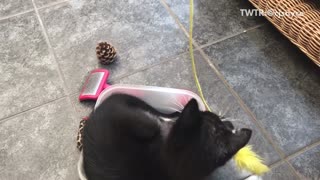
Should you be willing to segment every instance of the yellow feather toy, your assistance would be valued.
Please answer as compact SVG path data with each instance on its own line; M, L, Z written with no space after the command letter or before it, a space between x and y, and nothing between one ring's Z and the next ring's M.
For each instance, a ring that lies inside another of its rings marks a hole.
M269 171L269 169L263 162L262 158L252 150L252 148L249 144L241 149L235 154L234 159L236 164L239 169L248 171L256 175L261 175ZM189 50L192 64L192 68L193 74L199 93L200 96L206 107L210 112L211 110L206 101L202 92L202 89L198 79L196 68L193 51L192 37L193 33L193 16L194 12L193 11L194 7L193 0L190 0L190 9L189 40Z
M261 175L269 171L269 169L265 164L264 166L262 158L253 151L251 146L249 144L238 151L234 157L235 162L238 168L247 170L248 171L257 175Z

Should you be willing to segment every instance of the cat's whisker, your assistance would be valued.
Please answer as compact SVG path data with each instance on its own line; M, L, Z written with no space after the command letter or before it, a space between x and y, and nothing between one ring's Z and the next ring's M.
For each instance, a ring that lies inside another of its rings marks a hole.
M222 119L223 118L222 111L220 109L218 112L218 117L219 115Z
M233 118L230 117L224 118L225 121L236 122L240 122L242 120Z
M222 113L223 118L229 111L230 110L230 106L226 106L228 107L224 108L224 111Z
M182 104L177 101L174 101L174 104L182 110L184 107Z

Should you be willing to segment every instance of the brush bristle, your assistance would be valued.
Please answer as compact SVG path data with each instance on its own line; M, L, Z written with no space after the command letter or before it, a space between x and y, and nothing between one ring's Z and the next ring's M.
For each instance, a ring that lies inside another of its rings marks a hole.
M264 163L263 165L263 161L261 157L253 151L251 146L247 145L238 151L234 157L237 167L241 168L239 169L244 169L248 171L257 175L261 175L269 171L269 169Z

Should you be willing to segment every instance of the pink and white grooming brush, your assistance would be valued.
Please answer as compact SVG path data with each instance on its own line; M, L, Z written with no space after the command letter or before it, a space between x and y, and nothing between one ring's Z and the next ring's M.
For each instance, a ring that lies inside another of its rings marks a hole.
M97 100L101 92L105 89L110 86L110 85L106 83L107 80L109 76L109 71L105 69L96 69L92 71L91 72L86 81L83 87L79 96L79 100L81 101L88 100Z

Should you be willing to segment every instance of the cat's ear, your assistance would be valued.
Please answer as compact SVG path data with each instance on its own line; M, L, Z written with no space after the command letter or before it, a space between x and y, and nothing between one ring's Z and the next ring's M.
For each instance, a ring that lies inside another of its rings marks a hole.
M229 142L228 141L229 148L228 146L229 153L233 155L237 152L248 143L251 137L252 131L249 129L243 128L230 135L228 140Z
M178 128L182 128L185 130L191 129L199 126L201 122L200 113L200 112L197 101L195 99L191 99L187 104L181 113L181 114L177 121L177 125L181 127Z

